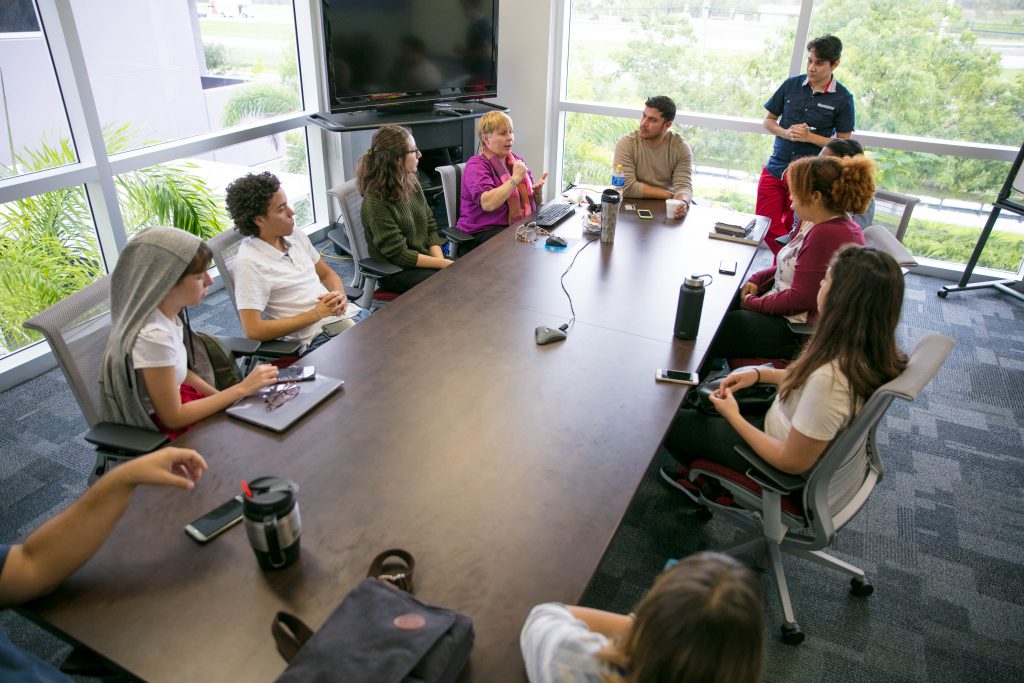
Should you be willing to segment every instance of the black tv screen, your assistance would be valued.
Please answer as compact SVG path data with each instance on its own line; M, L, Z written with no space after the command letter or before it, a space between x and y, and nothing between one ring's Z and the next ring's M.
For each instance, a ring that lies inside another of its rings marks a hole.
M325 65L332 113L398 105L429 104L437 101L494 97L497 93L497 0L322 0Z

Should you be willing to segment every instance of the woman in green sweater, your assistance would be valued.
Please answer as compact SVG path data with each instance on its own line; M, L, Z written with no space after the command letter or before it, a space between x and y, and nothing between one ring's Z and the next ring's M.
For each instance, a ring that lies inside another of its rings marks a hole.
M380 287L398 293L404 292L452 263L443 256L435 220L417 178L417 166L421 154L410 131L406 128L389 124L379 128L372 138L370 150L359 159L356 170L359 190L363 197L361 216L371 257L389 262L402 268L402 272L380 279Z

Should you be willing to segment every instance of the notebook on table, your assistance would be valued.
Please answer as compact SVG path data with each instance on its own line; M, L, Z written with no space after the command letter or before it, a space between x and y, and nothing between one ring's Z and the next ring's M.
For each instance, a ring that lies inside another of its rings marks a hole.
M321 375L317 375L313 380L292 383L299 388L299 393L293 398L271 410L266 409L268 404L263 391L245 398L226 409L227 415L278 433L283 432L309 412L330 395L343 385L344 381Z

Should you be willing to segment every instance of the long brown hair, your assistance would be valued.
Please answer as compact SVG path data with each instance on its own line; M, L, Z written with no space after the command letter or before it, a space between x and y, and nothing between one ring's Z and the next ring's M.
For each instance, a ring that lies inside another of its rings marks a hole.
M370 196L384 201L405 202L412 196L418 184L415 174L408 173L405 168L405 161L412 135L410 129L400 126L387 124L380 127L372 137L370 149L358 161L356 170L358 189L363 196Z
M804 204L809 204L815 191L821 194L824 207L831 211L860 214L866 211L875 193L875 164L865 155L845 158L812 156L802 158L790 164L786 171L786 176L790 194Z
M849 383L853 411L879 387L899 375L906 366L906 357L897 347L895 333L900 316L904 293L904 279L898 264L891 256L875 249L848 243L838 249L831 259L828 271L831 282L813 334L803 351L789 368L779 390L780 397L784 399L793 391L803 385L814 371L823 365L834 363Z
M719 553L703 552L686 558L658 578L651 590L637 607L634 625L623 639L598 653L598 658L628 671L625 675L610 675L606 677L611 683L658 683L664 681L679 683L752 683L761 679L764 627L762 601L758 584L751 571L733 558Z

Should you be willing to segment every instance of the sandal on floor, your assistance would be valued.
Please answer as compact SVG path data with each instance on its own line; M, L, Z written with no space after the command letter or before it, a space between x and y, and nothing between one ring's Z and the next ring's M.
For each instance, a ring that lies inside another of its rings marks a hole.
M385 581L400 589L412 594L414 593L413 584L413 578L415 567L415 561L411 553L402 549L389 549L376 556L370 565L367 576Z

